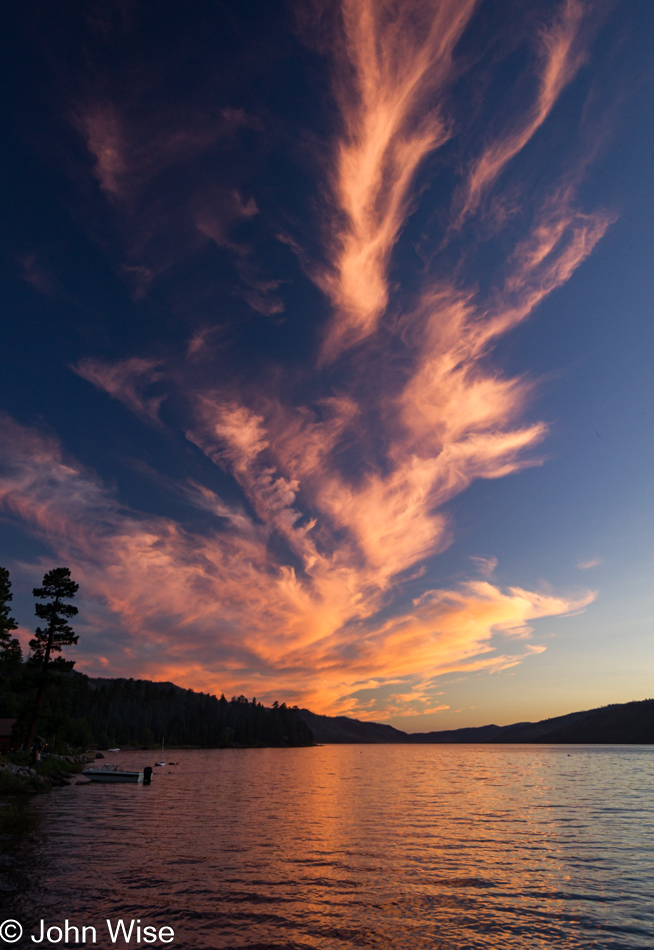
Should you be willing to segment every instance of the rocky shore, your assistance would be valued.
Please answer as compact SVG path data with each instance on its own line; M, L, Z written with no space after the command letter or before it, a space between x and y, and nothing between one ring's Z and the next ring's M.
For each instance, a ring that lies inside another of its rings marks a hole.
M9 760L5 757L0 757L0 794L32 794L47 791L54 787L62 787L74 784L83 767L93 762L93 758L82 755L74 755L58 756L50 754L45 756L37 769L25 764Z

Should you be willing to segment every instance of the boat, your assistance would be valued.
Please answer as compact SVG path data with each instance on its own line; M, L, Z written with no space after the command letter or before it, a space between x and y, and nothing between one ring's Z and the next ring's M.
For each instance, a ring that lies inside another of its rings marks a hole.
M131 771L118 768L118 766L105 765L102 769L84 769L82 774L92 781L110 783L126 782L131 783L143 783L144 779L144 771Z
M108 752L115 753L122 751L121 750L120 748L119 748L113 748L105 750Z
M162 739L161 756L161 760L155 762L155 766L164 766L167 764L163 761L164 749L164 739Z

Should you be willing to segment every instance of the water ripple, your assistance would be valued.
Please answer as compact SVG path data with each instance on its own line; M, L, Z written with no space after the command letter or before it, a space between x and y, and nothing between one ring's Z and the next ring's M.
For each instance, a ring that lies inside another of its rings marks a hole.
M0 891L11 904L11 914L31 927L39 920L97 922L121 917L176 929L175 945L195 950L377 950L650 950L654 943L654 860L649 842L654 823L654 758L650 747L454 746L330 746L307 749L176 751L176 769L156 774L151 788L95 785L62 789L30 805L38 812L39 827L7 842L0 866ZM146 752L118 755L119 763L132 767L149 764Z

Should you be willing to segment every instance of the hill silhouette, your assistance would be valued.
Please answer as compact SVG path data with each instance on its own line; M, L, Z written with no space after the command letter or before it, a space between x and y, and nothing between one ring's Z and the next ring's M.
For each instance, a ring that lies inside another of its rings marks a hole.
M271 708L242 696L227 698L196 692L168 682L114 678L92 678L75 671L52 675L39 720L39 733L51 741L78 747L141 746L157 745L164 736L168 746L181 745L207 747L244 746L302 746L314 743L535 743L654 744L654 699L615 704L538 721L455 729L410 734L384 723L363 721L343 716L331 717L276 703ZM24 741L36 690L33 673L27 664L17 664L0 678L0 717L16 718L15 739Z
M505 726L489 725L448 730L409 734L388 725L342 717L331 717L315 714L303 708L298 712L312 730L316 742L329 743L547 743L654 744L654 698L576 712L536 722L519 722Z

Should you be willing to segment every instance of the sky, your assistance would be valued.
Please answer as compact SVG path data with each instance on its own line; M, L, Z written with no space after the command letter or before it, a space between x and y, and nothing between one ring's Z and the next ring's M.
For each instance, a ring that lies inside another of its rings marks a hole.
M20 637L25 647L35 624L31 590L51 567L68 566L79 584L75 668L90 675L142 677L393 724L410 732L536 719L652 695L654 588L653 424L654 129L652 125L654 8L649 0L234 0L35 2L12 7L4 37L2 327L0 350L0 562L11 574Z

